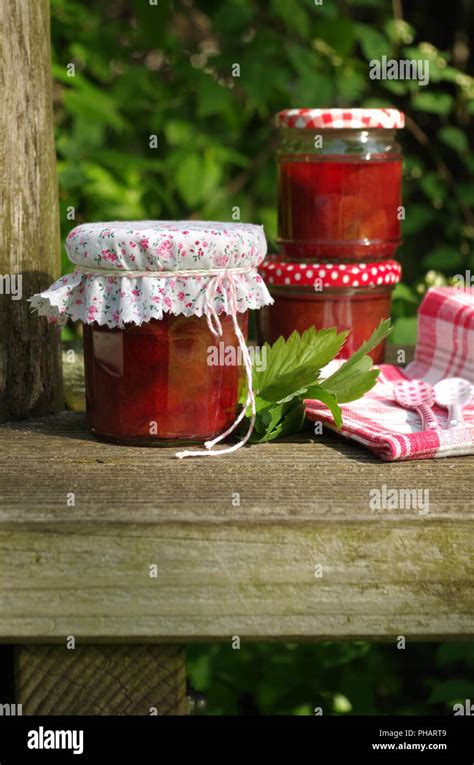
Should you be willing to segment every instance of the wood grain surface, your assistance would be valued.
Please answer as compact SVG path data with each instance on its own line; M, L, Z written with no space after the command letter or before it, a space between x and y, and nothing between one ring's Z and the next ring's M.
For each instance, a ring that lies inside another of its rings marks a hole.
M0 292L0 422L56 412L63 408L61 385L59 335L57 329L32 312L27 299L50 285L59 275L59 212L53 128L49 0L3 0L0 4L0 91L2 95L0 111L0 276L2 280ZM22 278L20 299L12 299L10 278Z
M186 682L184 647L163 645L77 646L72 650L64 646L35 646L16 646L15 669L15 702L22 705L23 715L169 715L184 714Z
M377 638L392 640L400 634L415 639L470 637L474 632L474 555L473 457L387 464L335 435L313 436L310 431L295 440L245 448L232 455L217 459L177 461L173 448L136 448L103 444L88 434L82 414L64 413L58 416L4 426L0 430L0 639L13 642L62 642L69 633L89 642L133 641L168 642L210 639L228 640L232 637L270 639ZM371 511L368 492L385 484L391 488L429 488L430 506L426 516L414 511ZM67 506L72 494L76 505Z

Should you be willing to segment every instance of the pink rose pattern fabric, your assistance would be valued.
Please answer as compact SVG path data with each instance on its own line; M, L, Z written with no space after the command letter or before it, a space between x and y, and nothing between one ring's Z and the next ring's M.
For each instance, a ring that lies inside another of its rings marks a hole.
M267 247L263 227L251 224L190 221L144 221L82 224L71 231L66 241L68 256L75 265L96 269L98 273L87 274L76 271L57 280L50 288L31 299L32 307L51 321L63 325L69 318L118 328L129 322L139 324L154 319L161 319L164 313L202 316L205 312L205 293L210 278L202 272L218 269L249 268L248 273L236 273L233 277L236 286L238 311L242 312L271 304L272 299L257 268L266 255ZM229 313L229 295L224 285L216 292L215 307L217 313ZM130 277L124 274L131 271L155 271L153 276ZM196 271L196 276L172 277L170 271ZM100 269L114 270L118 273L100 275ZM168 275L162 278L155 274L161 270Z

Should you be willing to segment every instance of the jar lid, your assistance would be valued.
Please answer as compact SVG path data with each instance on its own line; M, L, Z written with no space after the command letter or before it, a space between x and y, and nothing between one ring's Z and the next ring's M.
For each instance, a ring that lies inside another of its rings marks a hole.
M341 264L323 263L303 263L283 261L277 255L269 258L260 265L259 271L269 285L282 286L315 287L316 282L321 288L339 289L387 285L394 285L400 281L402 271L401 264L394 260L376 261L372 263Z
M68 318L86 323L96 322L111 327L122 327L127 323L140 324L155 318L161 319L164 313L202 316L224 313L232 315L269 304L272 300L257 268L265 256L267 248L263 227L251 224L197 221L141 221L82 224L73 229L67 237L66 248L69 257L76 267L75 271L62 277L47 290L31 298L32 307L51 320L63 325Z
M289 109L279 112L277 116L277 125L281 127L310 129L314 128L325 129L354 129L375 128L396 129L403 128L405 123L405 117L403 113L393 108L361 108L343 109L339 108L327 109L314 109L305 108L301 109Z
M132 222L121 221L106 223L86 223L73 228L66 240L66 250L71 261L77 265L118 270L169 271L178 269L195 270L249 266L256 266L265 258L267 247L263 226L253 224L198 221L146 221Z

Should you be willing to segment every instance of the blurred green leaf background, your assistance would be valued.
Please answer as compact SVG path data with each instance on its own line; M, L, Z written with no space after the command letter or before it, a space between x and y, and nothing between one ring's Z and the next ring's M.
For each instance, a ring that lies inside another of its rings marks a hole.
M276 238L276 187L274 114L282 108L294 106L396 106L407 114L407 128L399 133L404 152L404 242L399 254L404 267L404 285L396 290L393 311L395 326L392 343L402 344L415 342L417 305L428 286L446 284L455 274L474 269L474 158L470 150L474 112L474 81L470 74L474 12L471 0L454 0L447 10L427 0L411 3L394 0L324 0L320 6L312 0L160 0L52 0L56 122L63 238L76 223L95 220L157 218L194 218L231 220L234 207L239 207L242 220L264 224L271 245ZM427 86L408 80L371 80L368 75L369 60L382 57L430 60L430 80ZM63 254L63 270L71 269Z
M243 221L263 223L272 246L276 236L276 183L274 114L283 108L301 106L395 106L407 114L407 126L398 136L404 152L404 242L398 254L404 266L404 282L395 289L393 308L395 345L415 342L417 307L428 286L449 283L455 274L474 271L474 158L471 152L474 99L471 52L474 32L474 9L471 0L451 0L449 7L426 0L323 0L322 4L309 0L155 0L51 0L55 115L63 239L78 222L98 220L195 218L229 220L238 205ZM411 646L405 651L362 643L312 646L243 646L239 652L225 646L189 648L189 670L192 684L209 695L209 711L223 714L246 712L308 714L318 705L333 713L414 712L441 711L468 692L463 683L474 664L472 646ZM430 81L426 88L413 81L369 79L369 60L382 57L430 60ZM71 270L63 254L63 271Z
M399 649L395 637L390 644L375 644L364 642L352 642L309 644L260 644L242 643L239 650L232 648L231 639L227 645L188 646L188 669L191 691L195 688L204 693L208 713L242 715L248 714L331 715L404 715L453 714L453 705L474 698L474 644L468 643L418 644L407 640L405 649Z

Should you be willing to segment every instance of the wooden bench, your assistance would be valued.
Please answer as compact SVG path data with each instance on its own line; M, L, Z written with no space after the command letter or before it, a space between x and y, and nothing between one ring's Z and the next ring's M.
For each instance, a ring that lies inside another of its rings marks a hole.
M194 640L250 640L395 639L402 635L409 640L473 637L474 457L385 465L366 451L331 434L316 437L309 432L289 441L243 449L227 458L178 462L172 449L140 449L100 444L88 433L82 413L62 412L59 335L30 313L26 297L47 287L59 273L59 223L53 135L48 0L11 0L0 5L1 60L0 79L7 84L1 110L2 153L0 188L3 210L0 253L0 275L23 274L23 300L0 294L0 421L20 420L0 428L0 642L14 646L15 698L26 714L164 714L185 712L184 644ZM368 492L385 484L391 488L430 488L430 513L424 516L398 512L371 512Z
M185 688L184 653L178 646L194 640L320 640L327 639L428 640L469 638L473 636L474 512L472 476L474 457L388 465L336 435L313 436L311 431L294 439L245 449L220 459L177 461L173 448L132 448L99 443L87 431L82 413L66 412L57 416L4 426L0 430L0 640L18 645L16 666L17 698L25 713L147 713L155 707L160 714L183 711ZM430 509L428 515L399 511L371 511L368 491L384 484L396 488L430 488Z

